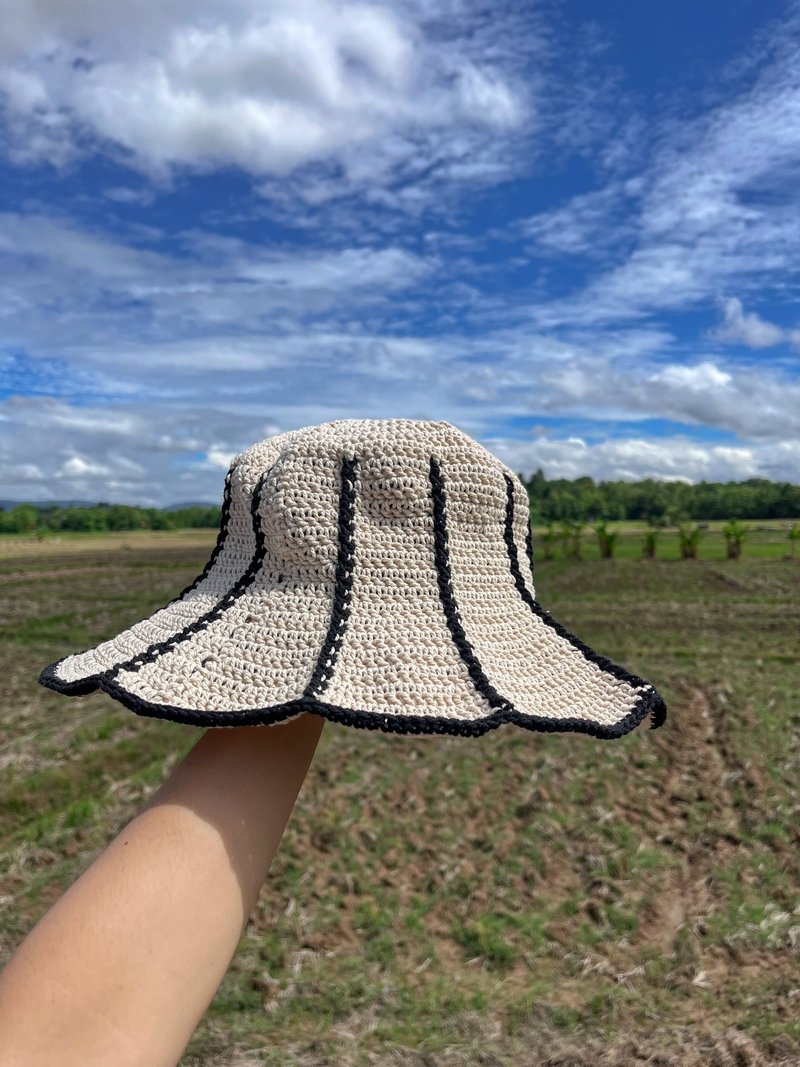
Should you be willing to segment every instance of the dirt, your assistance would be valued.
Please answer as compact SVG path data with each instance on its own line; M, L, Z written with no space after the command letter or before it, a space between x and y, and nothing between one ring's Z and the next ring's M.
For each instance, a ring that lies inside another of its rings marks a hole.
M668 1051L657 1038L643 1041L628 1039L604 1045L594 1041L571 1042L556 1035L548 1035L544 1041L541 1034L530 1044L519 1042L512 1052L499 1026L480 1013L466 1013L457 1021L466 1048L444 1050L433 1054L401 1046L365 1054L348 1052L347 1039L353 1039L352 1023L335 1027L335 1035L344 1039L334 1059L311 1052L300 1053L289 1061L296 1067L347 1067L355 1062L373 1064L377 1067L520 1067L800 1067L800 1050L790 1038L778 1036L763 1049L745 1033L734 1027L715 1033L683 1031L676 1035ZM228 1050L221 1058L188 1056L181 1061L181 1067L252 1067L264 1062L257 1050L247 1049L240 1052Z
M610 1047L605 1047L595 1044L577 1046L565 1044L558 1050L542 1051L529 1060L521 1058L519 1063L539 1067L664 1067L780 1067L796 1067L800 1062L800 1054L794 1042L787 1038L776 1038L767 1050L763 1050L749 1037L741 1031L732 1028L718 1034L702 1035L689 1032L683 1034L669 1051L665 1052L658 1041L625 1041Z
M662 875L658 893L640 905L640 926L628 944L624 938L605 954L584 954L582 974L569 974L557 957L570 954L576 925L573 918L549 922L546 935L556 949L550 962L524 952L503 974L503 988L517 996L531 986L532 972L556 974L557 1004L579 1010L585 1004L587 971L596 973L598 990L620 982L649 995L641 983L641 947L655 945L670 963L665 987L687 992L679 1020L687 1029L675 1049L664 1053L665 1040L629 1041L612 1047L570 1042L553 1032L546 1047L538 1047L547 1019L534 1013L530 1025L516 1030L513 1038L528 1046L530 1057L502 1058L508 1039L494 1040L485 1060L443 1056L433 1060L414 1054L374 1061L400 1064L527 1063L553 1067L624 1067L645 1063L660 1067L757 1067L800 1063L800 1056L787 1036L764 1048L709 1009L708 1000L690 994L699 989L715 990L721 1003L736 1001L735 990L770 975L781 1002L775 1006L788 1021L800 1007L800 982L796 954L789 946L767 952L738 944L710 943L703 938L710 917L723 901L716 874L751 847L743 840L742 814L733 801L731 782L743 784L752 795L746 818L752 821L768 810L762 773L739 755L733 738L743 723L730 720L723 695L697 686L685 689L673 704L670 730L651 737L658 749L658 776L614 795L614 816L637 828L644 839L667 846L675 861ZM376 881L397 891L397 914L402 914L422 883L439 887L424 920L438 967L455 976L472 963L485 970L484 960L467 961L464 948L451 936L454 916L468 922L499 903L493 898L492 871L515 853L517 831L511 813L525 819L529 808L542 809L559 801L549 786L535 785L526 804L506 795L490 796L477 783L465 803L477 812L484 806L483 825L495 827L489 841L478 822L467 834L460 854L442 848L439 830L443 813L422 793L422 776L432 768L426 764L422 771L397 780L376 794L365 781L357 790L370 798L349 834L362 851L363 878L333 874L319 854L337 855L338 839L317 822L318 837L308 840L306 851L315 896L341 893L338 923L303 945L321 952L357 953L364 938L353 917ZM620 890L584 867L582 852L592 844L578 841L571 852L556 848L542 841L543 869L525 868L510 879L510 896L523 901L538 893L562 901L577 892L582 894L584 913L592 920ZM405 825L402 852L407 858L399 871L400 845L376 856L374 836L367 832L379 809L416 813ZM409 975L420 965L412 936L406 953L402 932L395 924L399 966ZM455 874L472 887L463 901L440 891ZM707 818L692 827L692 810L701 802L707 805ZM520 777L512 770L509 780L517 791ZM498 760L504 746L498 737L498 752L486 756ZM637 895L625 886L626 904ZM426 978L424 967L418 977L422 989ZM491 1017L502 1024L502 1012Z
M489 1007L448 1019L454 1046L434 1055L394 1046L374 1052L374 1064L422 1065L491 1064L555 1067L800 1067L800 1052L786 1035L759 1044L750 1033L761 1009L773 1028L800 1015L800 971L796 944L759 949L752 940L709 935L709 928L732 904L731 872L738 872L744 888L768 900L754 856L769 857L769 842L754 850L753 831L774 820L789 836L793 831L792 766L758 750L756 712L717 681L706 686L673 684L667 728L606 748L590 738L525 736L499 730L476 746L459 740L392 738L328 727L250 924L252 957L240 957L241 971L259 981L261 949L286 957L280 976L284 994L302 967L294 1017L302 1030L305 998L313 1012L314 983L338 980L338 963L319 976L313 969L338 956L345 978L353 961L383 979L417 987L421 1012L435 978L481 994ZM127 739L158 747L135 716L108 739L71 744L75 731L103 721L112 709L96 694L59 705L35 684L36 672L49 660L38 647L9 644L3 656L6 708L0 727L0 774L30 773L69 761L77 776L86 757ZM47 615L80 598L88 576L97 595L164 584L166 603L181 584L170 572L160 577L145 552L117 570L98 553L73 569L65 554L58 561L59 587L51 593L38 581L34 603L19 601L19 612ZM32 846L10 868L1 892L14 914L41 912L64 888L53 862L87 858L87 841L54 829L50 850ZM300 1035L280 1062L308 1065L366 1063L369 1032L384 1010L378 991L375 1000L338 1020L342 1035L335 1057L328 1060ZM532 934L506 923L499 935L511 948L509 965L499 968L460 942L453 927L526 913L547 916L541 944L531 945ZM218 1033L186 1066L221 1067L267 1062L260 1054L232 1048L233 1008ZM608 862L631 854L601 830L632 829L635 841L669 861L657 867L609 872ZM792 911L787 886L800 886L800 848L776 837L771 857L783 873L784 910ZM110 604L91 626L115 633L137 609ZM142 799L139 786L96 817L102 823L131 814ZM607 931L607 911L613 905L640 921L630 933ZM368 947L382 937L393 945L394 957L382 969L366 960ZM699 625L726 637L729 616L708 616ZM771 594L774 572L766 568L747 587ZM25 888L34 876L43 881L36 905L25 903ZM580 1023L557 1027L552 1008L573 1012ZM509 1009L530 997L535 1003L524 1023ZM131 782L111 761L115 789ZM26 578L52 576L37 559ZM772 802L782 773L782 810L777 816ZM780 632L791 638L792 621L779 614ZM771 618L754 615L760 636ZM648 951L659 967L653 976L646 968ZM569 900L578 901L576 914L558 908ZM372 907L377 915L375 930L363 916ZM592 947L585 931L607 935ZM587 1008L594 996L602 1001L599 1015ZM276 992L267 982L264 1005ZM255 1013L252 1044L261 1025ZM405 925L417 913L420 928ZM12 947L0 937L0 954Z

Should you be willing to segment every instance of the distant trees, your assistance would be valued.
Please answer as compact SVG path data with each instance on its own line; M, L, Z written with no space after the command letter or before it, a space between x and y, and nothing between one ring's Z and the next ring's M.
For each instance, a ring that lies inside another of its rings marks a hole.
M23 504L16 507L7 512L0 512L0 522L5 521L5 528L7 532L32 534L39 524L39 513L36 508L31 505Z
M700 526L689 527L688 525L681 524L678 532L681 555L683 559L697 559L697 552L702 531Z
M583 523L571 521L563 521L561 528L561 540L565 557L577 560L582 559L582 536L584 525Z
M731 520L723 527L722 532L726 542L727 559L737 559L741 557L742 545L747 533L747 527L736 520Z
M19 505L7 511L0 509L0 533L32 534L36 533L70 531L94 533L143 529L158 530L169 530L193 528L219 528L222 510L217 506L198 506L170 511L117 504L100 503L91 507L71 507Z
M613 558L614 550L618 536L618 532L608 530L605 522L601 522L595 528L601 559L609 559Z
M559 539L565 556L580 558L581 531L588 523L595 529L612 521L635 520L654 528L711 520L796 519L800 516L800 485L755 478L741 482L711 483L660 482L649 478L638 482L604 481L596 483L588 476L570 480L560 479L548 480L540 468L527 480L520 474L528 492L533 523L550 528L543 545L550 558ZM90 507L21 504L7 511L0 509L0 533L33 534L37 532L78 531L91 532L201 528L219 528L221 513L219 506L197 506L171 511L118 504L101 503ZM795 541L790 542L790 552L795 553ZM613 543L607 551L614 552Z
M637 482L603 481L596 483L589 476L571 480L559 479L549 480L539 468L529 479L522 478L528 490L533 521L537 526L564 521L590 523L637 520L663 526L693 521L792 518L800 517L800 485L754 478L741 482L702 482L692 485L678 481L665 482L648 479Z
M656 559L656 550L659 532L657 528L651 526L644 532L643 545L643 559Z

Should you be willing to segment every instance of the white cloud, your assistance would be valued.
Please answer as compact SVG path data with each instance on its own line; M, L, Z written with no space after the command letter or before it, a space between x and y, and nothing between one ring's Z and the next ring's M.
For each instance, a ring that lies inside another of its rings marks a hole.
M183 255L152 251L45 216L6 215L0 237L8 281L0 301L0 319L6 339L29 352L26 374L42 377L51 361L42 389L84 394L81 405L48 407L47 426L81 456L102 456L143 427L148 450L162 447L151 439L149 409L220 407L209 425L196 421L181 450L230 453L230 412L281 412L276 423L302 425L344 416L384 417L401 412L409 417L441 417L442 410L480 430L494 420L535 414L621 421L658 419L725 430L745 441L785 441L800 437L800 382L777 367L730 364L709 353L688 361L669 332L650 326L572 332L563 338L532 329L523 321L507 325L512 309L465 286L448 290L451 261L441 248L426 258L397 247L292 250L258 245L229 236L193 231L182 234ZM409 329L416 307L440 309L435 334ZM475 326L470 335L448 309L468 309ZM80 443L86 432L93 447Z
M233 451L216 448L210 448L207 453L206 458L209 464L216 468L227 470L237 453Z
M45 476L37 464L30 463L23 463L18 465L16 472L18 478L26 482L43 481Z
M601 356L577 351L567 366L542 370L531 393L531 403L534 409L578 414L588 418L645 419L663 419L733 432L743 439L770 441L800 438L800 381L769 368L721 368L715 361L705 360L695 364L670 363L628 364L624 362L610 363Z
M110 473L109 467L78 456L72 456L64 462L56 475L67 480L82 479L88 476L97 477L107 477Z
M693 482L704 480L716 481L743 480L754 476L788 478L797 470L796 462L800 455L800 441L791 443L793 456L776 457L771 446L751 446L738 448L701 444L679 435L661 438L636 438L603 441L589 444L580 439L541 438L535 442L487 441L486 445L513 469L528 476L540 466L547 477L572 479L587 475L599 480L615 480L632 481L647 478Z
M707 393L713 390L723 388L731 384L732 380L731 374L720 369L713 362L703 362L693 365L673 364L665 367L653 375L651 380L659 386L663 385L678 390L682 389L695 393Z
M294 328L301 317L321 313L353 317L402 298L403 292L425 281L438 262L391 245L381 248L353 247L293 250L192 231L182 236L183 255L156 251L43 214L0 213L0 263L6 282L0 295L0 326L7 341L39 354L66 353L77 362L113 370L127 364L132 376L140 381L144 370L169 359L176 369L201 363L209 370L238 364L253 370L273 365L268 344L258 338L260 332L275 333L287 316ZM146 346L136 342L147 335Z
M800 238L794 176L800 163L800 56L786 43L752 64L747 85L733 77L710 108L644 117L627 107L613 69L596 66L605 44L588 32L574 49L587 57L575 87L547 66L558 30L533 26L540 9L518 26L508 5L489 10L469 0L397 0L391 5L278 0L149 0L121 6L94 1L12 0L4 14L2 75L11 148L20 162L108 156L142 174L98 180L94 200L75 198L76 218L55 217L33 203L0 217L2 366L13 388L42 395L10 398L0 409L0 473L7 488L24 483L43 496L60 496L67 476L72 496L172 503L176 483L183 498L218 499L221 473L236 451L272 432L340 417L446 418L481 438L505 419L565 420L566 428L532 442L498 441L496 447L565 476L747 477L751 472L800 479L800 388L796 364L773 348L800 344L800 331L780 328L745 307L779 307L797 288ZM571 151L592 165L598 185L534 215L526 194L501 189L487 209L498 228L484 232L482 206L467 215L453 188L474 191L512 175L523 156L527 181L545 172L550 147L560 168ZM240 167L253 178L256 195L208 206L185 172ZM190 195L161 230L148 221L168 218L174 203L160 194L180 169ZM644 420L676 423L698 431L645 440ZM686 324L721 305L725 321L699 337ZM719 355L721 343L740 343L757 354ZM704 428L720 431L725 444L708 444ZM566 296L563 279L584 276ZM135 209L145 225L124 225Z
M737 291L748 297L757 291L769 291L774 303L790 299L796 285L800 255L800 221L796 201L796 174L800 164L800 52L795 45L799 21L797 15L771 26L769 54L751 58L753 76L729 91L696 117L671 116L670 122L647 129L645 140L653 149L641 159L639 172L617 173L609 182L525 223L542 250L612 261L604 270L591 272L586 282L563 299L537 301L530 313L539 328L596 326L646 320L655 314L714 306L723 292ZM738 325L739 333L760 344L774 336L760 320L748 318ZM796 343L796 334L780 338Z
M235 454L253 442L280 430L281 425L264 421L263 412L227 414L214 406L199 406L189 411L166 405L119 404L111 411L104 405L74 407L63 401L42 397L11 397L2 403L0 422L0 497L41 501L65 498L162 506L187 498L221 501L223 474ZM19 440L25 441L26 464L18 463ZM182 471L190 475L178 490L178 480ZM206 452L206 460L196 462L197 452Z
M105 189L104 194L107 198L115 202L123 204L133 204L145 207L153 203L155 196L153 189L143 188L138 189L127 186L115 186Z
M459 131L485 154L491 141L498 159L498 138L518 128L530 114L525 95L510 63L496 61L480 44L489 31L466 5L459 11L462 37L436 31L439 4L382 6L330 0L246 0L155 3L149 0L121 9L91 0L75 5L14 2L5 27L6 63L0 77L0 91L5 95L12 155L19 162L50 161L59 164L95 145L114 149L118 158L152 176L165 178L175 165L204 170L233 165L258 176L281 176L307 164L334 161L356 181L359 160L372 160L361 179L370 183L377 170L395 169L399 161L391 158L393 138L427 165L459 161ZM518 44L519 50L532 47L532 38Z
M751 349L760 349L774 346L786 341L800 346L800 330L785 330L763 319L754 312L744 313L741 301L735 297L723 301L724 322L710 333L711 338L720 342L740 343Z
M56 476L60 481L87 484L93 481L110 478L116 475L137 478L145 474L144 467L127 456L117 453L108 453L105 464L86 456L74 454L64 461L56 472ZM55 425L59 422L63 425L65 420L55 420ZM77 428L74 422L72 428Z
M595 422L591 434L542 431L534 439L520 440L491 434L485 427L492 414L467 401L441 396L430 408L416 407L401 389L401 402L392 400L398 384L393 382L378 404L332 407L297 398L295 407L281 411L281 419L264 420L264 403L233 402L226 408L219 402L188 410L167 404L146 408L140 405L119 411L127 432L122 438L103 423L104 408L87 407L84 418L71 420L69 405L45 398L14 398L4 403L0 417L0 498L47 500L70 498L163 506L188 499L221 503L224 472L235 455L254 442L281 431L340 417L393 417L446 418L472 435L513 469L528 475L541 466L549 478L590 476L599 479L740 480L754 476L797 481L800 474L800 434L779 440L744 441L740 444L708 442L677 434L654 438L627 431L623 437L612 423ZM16 463L15 441L26 440L27 465Z
M581 256L607 256L613 247L635 235L635 228L632 224L630 197L621 183L613 182L602 189L574 196L558 207L530 217L519 224L522 233L532 238L539 249L560 255Z

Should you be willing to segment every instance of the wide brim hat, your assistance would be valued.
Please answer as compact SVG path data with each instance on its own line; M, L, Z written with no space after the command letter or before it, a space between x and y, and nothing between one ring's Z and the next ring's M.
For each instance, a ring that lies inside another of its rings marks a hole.
M665 702L652 685L592 650L552 618L536 600L528 496L518 476L468 435L446 421L390 420L338 420L268 438L236 456L226 474L220 531L213 551L201 574L169 604L95 647L66 656L42 670L40 684L68 696L101 690L136 713L204 727L278 724L310 711L342 725L396 733L477 736L508 722L535 731L571 731L608 739L622 737L648 717L655 728L666 720Z

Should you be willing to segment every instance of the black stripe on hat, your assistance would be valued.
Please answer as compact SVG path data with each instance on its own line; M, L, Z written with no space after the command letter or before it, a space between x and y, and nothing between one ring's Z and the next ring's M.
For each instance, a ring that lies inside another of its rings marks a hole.
M228 534L231 506L233 465L231 465L225 477L224 489L220 528L215 546L209 559L200 575L170 602L165 607L182 599L193 590L207 577L224 547Z
M338 552L336 568L336 579L329 627L312 676L301 699L314 699L320 696L328 686L333 676L339 651L342 645L350 614L355 554L354 520L355 512L357 459L345 457L342 462L338 517Z
M235 461L228 469L225 478L220 527L212 553L203 570L183 591L158 610L163 610L183 599L207 577L220 555L228 538L229 533L232 493L232 477L235 466ZM41 685L66 695L85 695L96 690L98 678L110 670L115 670L125 664L117 665L97 674L70 682L60 679L55 672L64 659L96 650L96 645L80 652L72 653L47 666L40 674L38 680Z
M581 652L586 659L594 663L607 673L626 682L635 688L645 686L652 690L654 697L651 701L652 729L658 728L665 722L667 710L665 703L661 697L650 684L609 659L598 654L554 619L533 597L525 584L519 565L517 548L514 538L513 528L514 514L514 493L513 482L509 474L504 474L507 491L507 496L504 535L509 558L511 572L517 589L524 602L530 607L531 611L560 636Z
M526 551L531 570L531 574L535 579L535 570L534 555L533 551L531 525L528 520L526 536Z
M121 671L137 671L146 663L153 662L161 656L207 627L233 605L252 583L261 568L266 552L266 542L259 513L260 502L264 486L272 468L259 478L251 503L251 511L255 541L255 552L247 570L214 607L192 623L162 642L154 644L144 651L104 672L102 677L111 681Z
M112 681L120 671L137 671L146 663L153 662L162 655L209 625L231 606L253 581L261 566L265 553L265 540L258 512L261 495L269 470L260 479L253 496L251 507L256 544L255 553L247 570L215 606L191 624L161 642L155 643L133 657L76 684L91 687L80 690L74 689L75 683L64 683L52 675L58 663L54 664L40 675L40 683L50 688L72 695L82 692L89 692L98 687L101 679ZM47 670L51 672L51 677L45 677Z
M494 709L511 710L514 706L492 686L484 672L474 650L466 637L453 591L449 555L449 536L447 526L445 485L440 466L435 458L431 456L429 475L433 508L434 552L440 598L452 639L476 689Z

